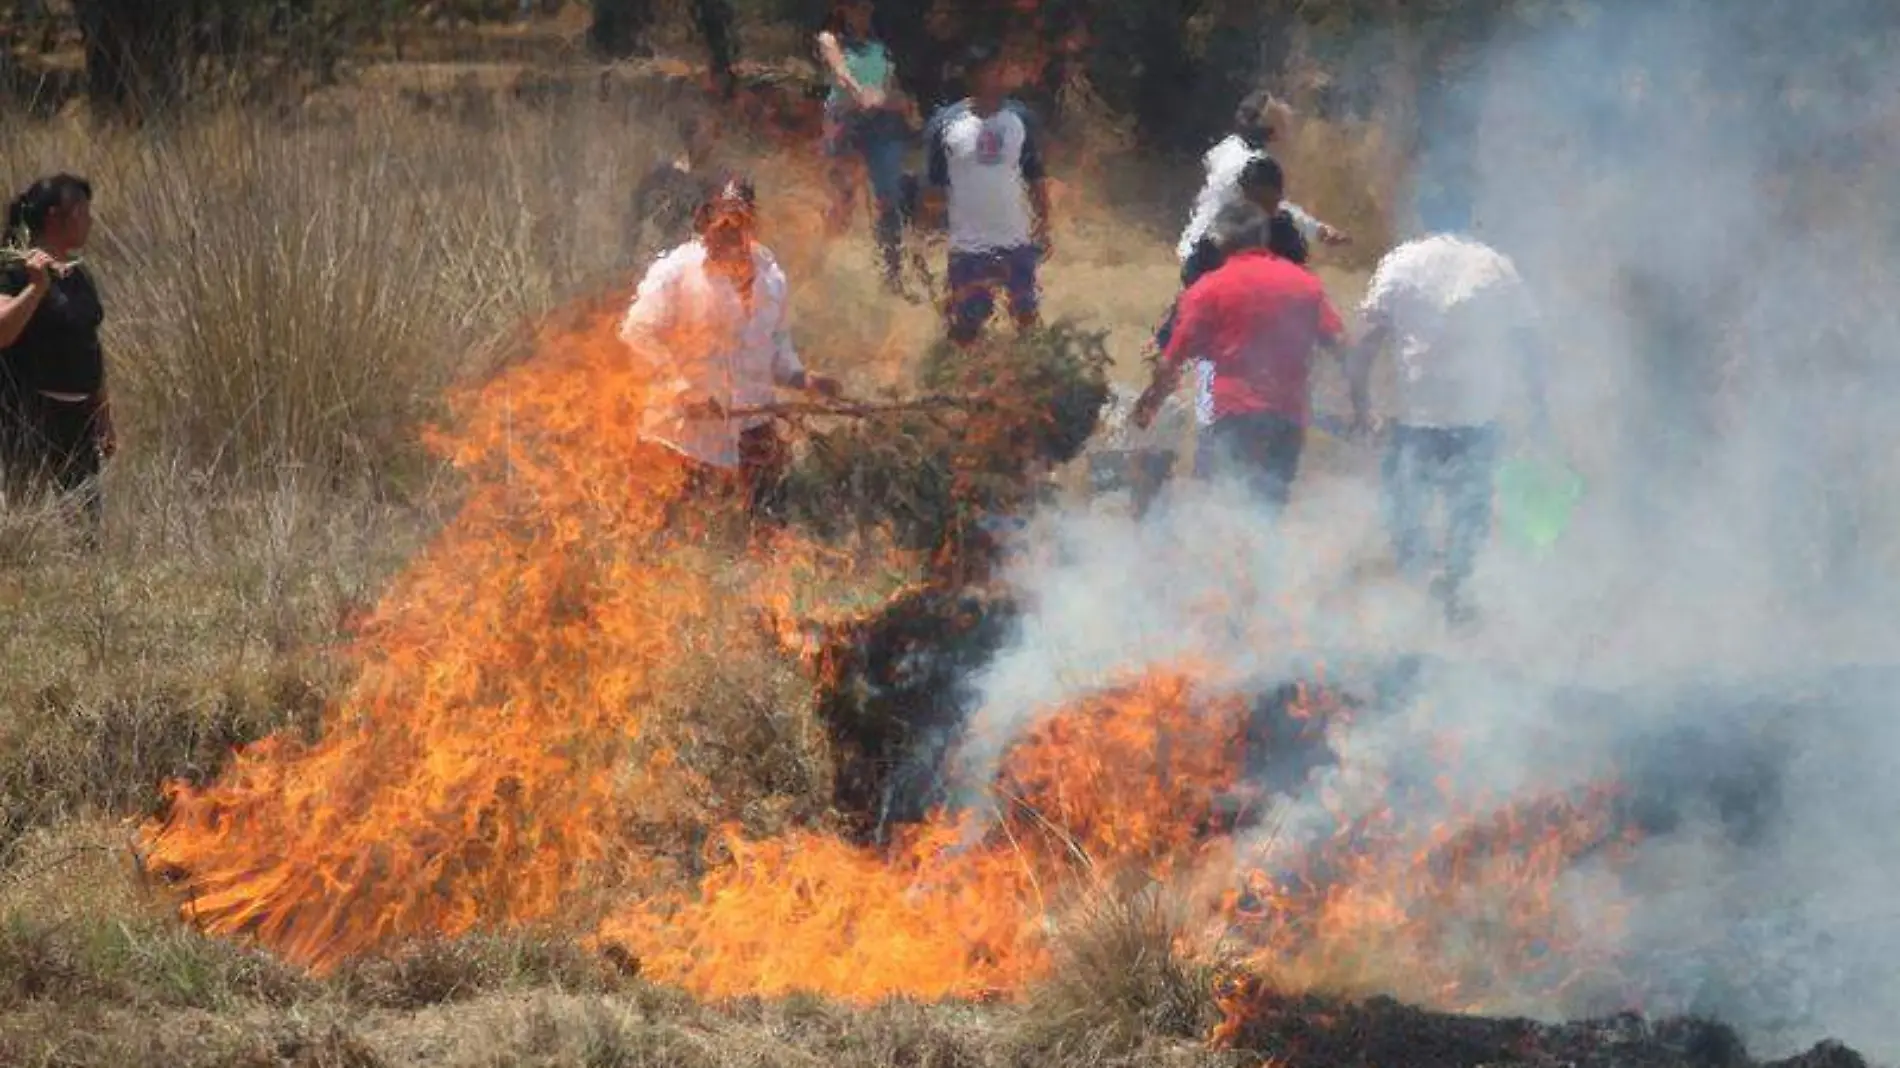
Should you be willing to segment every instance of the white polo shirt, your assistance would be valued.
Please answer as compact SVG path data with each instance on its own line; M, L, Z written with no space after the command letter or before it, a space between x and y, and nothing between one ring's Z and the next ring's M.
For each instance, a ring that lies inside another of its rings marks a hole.
M711 396L727 407L753 407L773 403L777 387L794 382L804 369L789 337L788 280L770 251L755 243L753 255L755 274L749 306L734 284L706 268L706 250L696 239L665 254L648 270L621 325L620 336L638 358L651 361L657 371L657 394L643 416L640 435L712 466L737 467L739 432L765 422L768 417L690 418L681 410L680 401Z
M1033 240L1032 217L1026 183L1045 179L1040 137L1033 116L1019 103L1009 99L990 116L980 116L968 99L942 109L933 117L925 134L928 151L928 180L933 187L948 189L949 239L952 250L966 252L989 252L1028 246Z

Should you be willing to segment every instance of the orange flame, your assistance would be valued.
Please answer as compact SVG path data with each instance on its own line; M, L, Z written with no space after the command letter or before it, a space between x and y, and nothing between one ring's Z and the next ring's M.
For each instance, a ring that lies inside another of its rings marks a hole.
M518 366L471 397L466 427L442 444L475 483L459 515L383 600L360 637L361 675L314 745L278 737L247 749L215 786L170 786L167 817L143 831L150 868L177 877L192 920L212 932L253 937L295 961L323 971L352 955L421 935L462 933L480 924L527 922L551 916L591 869L628 851L620 833L630 792L691 792L690 773L673 759L674 736L651 721L671 665L687 654L688 622L708 612L709 587L684 554L649 552L681 518L685 467L673 454L624 432L648 386L637 362L604 329L549 340L552 357Z
M1238 774L1239 702L1201 701L1188 674L1160 673L1083 701L1041 725L1011 754L999 776L1000 819L987 827L973 813L943 813L883 850L855 847L821 835L803 834L763 843L727 838L729 856L690 897L637 905L603 924L601 939L628 947L640 960L643 973L709 997L808 991L862 1003L896 995L933 998L1007 995L1044 974L1050 964L1048 934L1062 907L1119 871L1186 857L1195 828L1206 822L1215 788Z

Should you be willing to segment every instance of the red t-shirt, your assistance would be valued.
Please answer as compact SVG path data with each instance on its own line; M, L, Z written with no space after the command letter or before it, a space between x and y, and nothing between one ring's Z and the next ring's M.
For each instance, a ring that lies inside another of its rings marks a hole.
M1271 412L1303 424L1309 417L1311 360L1318 342L1341 338L1345 327L1316 276L1304 268L1263 250L1249 249L1234 254L1222 266L1197 281L1182 297L1175 332L1161 360L1170 370L1188 361L1207 360L1212 366L1214 419Z

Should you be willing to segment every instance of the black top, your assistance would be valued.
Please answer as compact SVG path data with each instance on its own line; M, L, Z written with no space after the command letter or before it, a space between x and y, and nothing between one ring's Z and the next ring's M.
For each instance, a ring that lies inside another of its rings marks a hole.
M63 277L55 277L23 331L12 345L0 351L0 370L8 386L24 391L95 394L103 390L104 360L99 332L105 313L97 290L84 268L76 268ZM15 296L27 288L25 268L14 266L0 272L0 294Z
M1309 251L1305 239L1289 212L1282 208L1270 218L1267 249L1274 254L1302 266L1308 261ZM1182 271L1183 288L1190 286L1202 276L1216 269L1226 261L1226 251L1211 237L1202 237L1196 244Z

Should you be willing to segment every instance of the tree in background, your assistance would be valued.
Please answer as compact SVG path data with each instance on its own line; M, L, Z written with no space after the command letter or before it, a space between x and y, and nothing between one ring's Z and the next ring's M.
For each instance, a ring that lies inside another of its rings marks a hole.
M122 118L140 117L174 105L183 91L187 57L183 54L184 30L192 13L188 3L145 0L74 0L74 13L83 40L89 101L97 113Z
M97 115L133 122L150 118L173 107L194 90L211 83L261 87L287 76L310 76L323 85L334 80L341 59L364 32L395 20L405 5L386 0L72 0L73 17L83 42L88 100Z
M592 0L592 17L588 41L597 54L608 59L626 59L647 52L646 38L657 18L653 0ZM709 68L716 84L728 97L735 90L734 67L737 49L735 15L730 0L690 0L695 26L709 53Z

